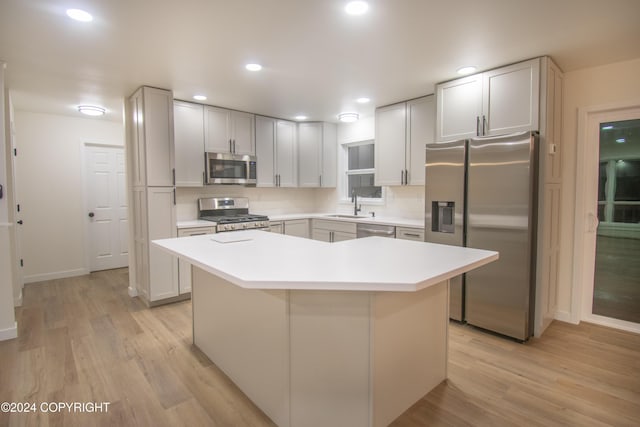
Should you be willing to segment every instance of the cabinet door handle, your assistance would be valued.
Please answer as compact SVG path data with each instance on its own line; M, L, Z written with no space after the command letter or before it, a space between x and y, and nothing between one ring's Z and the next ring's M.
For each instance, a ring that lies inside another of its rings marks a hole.
M402 233L406 236L414 237L419 238L420 236L419 234L413 233Z
M174 187L173 192L173 204L176 205L176 190Z
M408 185L408 171L409 170L405 169L405 177L404 182L405 180L404 184L407 185Z
M482 132L483 136L487 135L486 134L486 129L487 121L485 115L483 115Z
M319 186L322 187L322 175L320 175L319 178Z
M233 140L229 139L229 152L231 153L233 152L232 147L232 141Z
M480 117L478 116L475 118L477 119L476 126L476 136L480 136Z
M236 151L236 142L234 138L233 143L233 152L235 155Z
M404 183L404 171L401 170L401 185L405 184Z
M177 185L176 184L176 177L175 168L172 169L172 174L173 186Z

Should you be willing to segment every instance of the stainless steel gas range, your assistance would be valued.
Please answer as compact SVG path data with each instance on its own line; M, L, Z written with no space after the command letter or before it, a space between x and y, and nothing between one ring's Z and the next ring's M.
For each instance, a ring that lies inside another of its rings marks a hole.
M236 197L238 198L223 197L225 198L202 198L198 200L199 219L204 220L211 221L216 223L216 232L222 232L249 229L269 229L269 217L262 215L249 214L249 202L248 198Z

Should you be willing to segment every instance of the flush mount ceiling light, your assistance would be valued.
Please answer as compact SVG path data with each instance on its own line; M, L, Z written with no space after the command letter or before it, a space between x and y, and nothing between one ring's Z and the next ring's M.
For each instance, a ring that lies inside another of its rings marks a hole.
M308 117L304 115L299 115L294 117L295 120L306 120Z
M358 113L352 112L344 112L339 114L338 113L338 118L341 122L348 123L358 121L359 117Z
M262 68L263 67L259 64L255 63L250 63L245 65L245 68L250 71L260 71Z
M202 95L195 95L194 94L193 99L200 101L204 101L208 98L206 96Z
M465 75L470 74L476 71L477 68L474 66L464 66L466 67L462 67L457 70L457 73L461 75Z
M623 138L616 139L616 142L619 143L625 143L626 141L626 139L624 138Z
M352 15L361 15L367 12L369 8L368 2L359 0L357 1L352 1L346 4L345 9L345 13Z
M370 98L365 97L361 97L356 99L356 102L361 103L366 103L370 102Z
M93 20L93 16L89 13L83 10L77 9L68 9L66 12L67 16L77 21L84 22L90 22Z
M104 115L106 111L104 107L85 105L81 105L77 107L78 111L86 115L93 116L100 116Z

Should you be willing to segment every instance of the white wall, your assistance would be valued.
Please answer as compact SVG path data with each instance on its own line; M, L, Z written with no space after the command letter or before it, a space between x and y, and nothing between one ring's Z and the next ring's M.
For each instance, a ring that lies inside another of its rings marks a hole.
M97 119L15 111L16 143L18 149L16 183L24 223L22 235L22 257L24 261L24 283L88 273L84 253L85 249L84 232L86 218L83 196L82 148L85 142L107 144L124 145L124 130L123 123Z
M563 173L561 234L561 250L560 254L558 308L562 318L569 318L572 311L578 310L578 307L571 307L573 277L572 273L574 250L573 246L574 232L576 177L576 156L578 144L582 144L587 141L578 141L578 109L583 108L640 102L640 58L633 60L565 73L564 90L562 167Z

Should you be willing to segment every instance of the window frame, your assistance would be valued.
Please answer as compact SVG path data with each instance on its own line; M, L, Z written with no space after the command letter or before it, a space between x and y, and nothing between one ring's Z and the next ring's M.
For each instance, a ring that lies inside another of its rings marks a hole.
M607 172L607 178L604 191L605 195L605 200L599 200L599 194L597 202L598 207L603 206L604 208L604 219L599 222L603 225L633 227L640 227L639 223L615 222L614 219L614 209L616 205L627 205L640 206L640 200L636 201L615 201L615 193L617 181L616 167L617 161L626 161L630 160L639 161L640 158L632 157L626 158L616 158L600 159L599 164L600 165L604 164Z
M339 204L352 204L351 195L348 194L348 177L351 175L357 175L374 174L374 180L376 171L374 168L348 170L348 149L352 147L367 145L373 145L375 150L375 139L369 139L360 141L340 143L340 148L339 169L340 167L339 200ZM385 205L386 188L381 185L381 198L375 198L357 196L359 204L372 205Z

